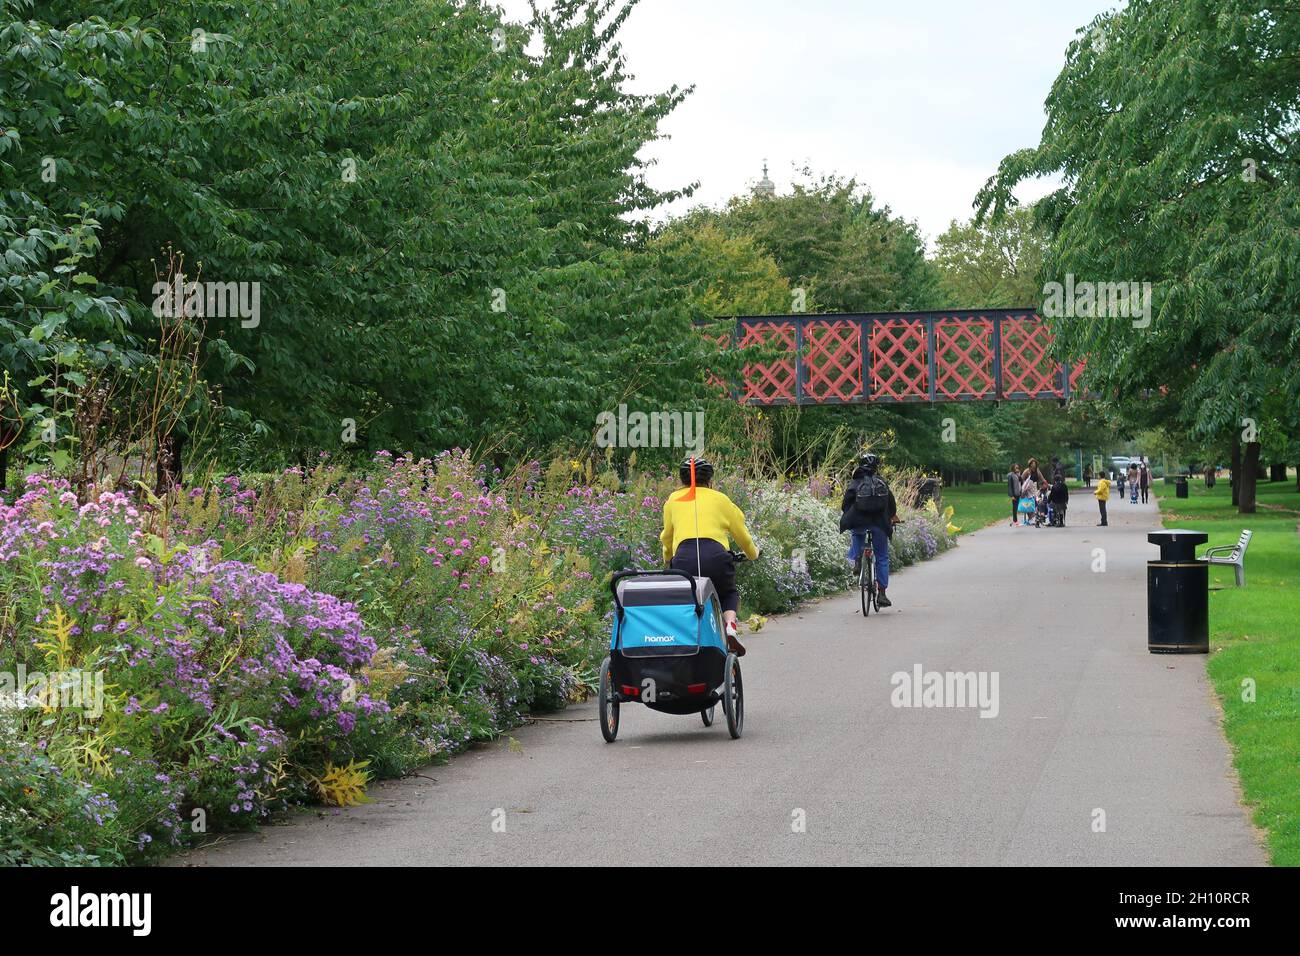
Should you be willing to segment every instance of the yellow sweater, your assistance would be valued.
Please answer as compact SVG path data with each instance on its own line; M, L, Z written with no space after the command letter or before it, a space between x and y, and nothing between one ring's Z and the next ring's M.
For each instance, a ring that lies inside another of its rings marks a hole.
M755 560L759 554L746 527L743 513L726 495L711 488L696 487L697 501L679 499L690 490L683 488L669 496L663 508L664 528L660 536L665 564L669 562L682 542L696 537L715 540L725 548L729 546L729 540L733 538L749 559Z
M1094 492L1095 497L1100 501L1104 501L1108 500L1110 491L1110 484L1109 480L1101 477Z

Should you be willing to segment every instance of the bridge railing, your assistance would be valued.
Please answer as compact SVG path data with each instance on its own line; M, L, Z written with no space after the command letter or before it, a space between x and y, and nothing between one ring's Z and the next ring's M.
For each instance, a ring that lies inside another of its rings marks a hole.
M738 400L746 404L828 404L910 402L1062 400L1077 397L1082 361L1068 368L1051 356L1052 335L1033 309L1002 309L882 313L805 314L737 317L717 340L720 346L777 348L782 354L771 360L748 363L734 391Z

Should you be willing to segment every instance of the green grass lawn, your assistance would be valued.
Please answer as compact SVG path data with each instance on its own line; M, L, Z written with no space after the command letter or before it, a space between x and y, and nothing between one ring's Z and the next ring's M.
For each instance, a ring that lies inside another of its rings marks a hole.
M942 505L954 507L952 523L961 528L961 534L973 532L1001 521L1010 524L1010 500L1006 493L1005 480L996 482L946 487L941 490ZM1097 524L1097 506L1090 487L1086 489L1077 480L1069 480L1068 484L1071 495L1066 522Z
M1236 589L1232 568L1211 567L1210 623L1212 647L1207 670L1225 709L1224 725L1246 798L1253 810L1256 824L1267 829L1273 864L1300 867L1300 497L1293 478L1286 483L1261 483L1258 490L1259 512L1241 516L1231 507L1230 489L1223 479L1210 491L1198 480L1191 481L1189 499L1175 499L1173 486L1154 485L1165 526L1203 530L1211 535L1207 546L1235 543L1243 527L1254 531L1245 559L1246 588ZM1242 700L1247 680L1255 681L1255 702Z

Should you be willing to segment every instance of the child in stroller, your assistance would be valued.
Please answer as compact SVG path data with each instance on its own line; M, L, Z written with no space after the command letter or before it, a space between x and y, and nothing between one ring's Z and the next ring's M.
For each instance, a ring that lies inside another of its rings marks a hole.
M1037 494L1036 504L1036 508L1034 516L1034 527L1042 527L1048 520L1048 505L1049 489L1045 487Z

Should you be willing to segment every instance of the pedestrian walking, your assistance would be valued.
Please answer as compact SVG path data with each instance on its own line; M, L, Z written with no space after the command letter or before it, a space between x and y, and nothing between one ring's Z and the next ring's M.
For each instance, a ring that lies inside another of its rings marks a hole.
M1127 482L1129 489L1129 498L1130 504L1136 504L1138 500L1139 486L1139 470L1136 463L1131 463L1128 470Z
M1151 479L1150 469L1144 461L1141 466L1139 476L1141 500L1143 504L1148 503L1148 497Z
M1016 526L1021 487L1020 468L1019 463L1013 463L1010 471L1006 474L1007 490L1010 500L1010 522L1012 527Z

